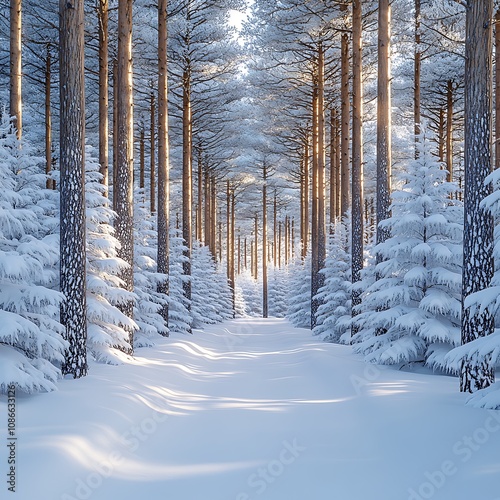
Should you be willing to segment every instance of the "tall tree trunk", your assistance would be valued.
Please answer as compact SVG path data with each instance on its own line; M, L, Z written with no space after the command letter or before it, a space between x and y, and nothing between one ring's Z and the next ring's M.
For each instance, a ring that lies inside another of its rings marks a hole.
M278 267L281 268L281 264L282 258L281 260L282 254L282 223L283 222L279 221L278 226Z
M325 67L323 46L320 42L318 47L317 70L317 82L315 88L315 95L313 99L313 187L312 218L312 243L311 247L312 253L311 260L312 264L311 287L311 329L316 325L316 314L321 302L317 297L318 292L324 283L324 274L320 272L324 267L326 252L325 211L325 132L324 99L324 73Z
M337 175L339 171L339 167L337 163L337 153L336 149L337 145L337 127L336 129L337 121L337 110L333 106L331 110L330 129L330 195L329 199L330 203L329 210L329 216L330 232L332 232L335 221L339 203L339 188Z
M363 266L363 239L364 235L363 218L363 150L362 127L363 112L362 91L362 13L361 0L353 0L353 90L352 135L352 209L351 213L352 221L351 233L352 275L352 281L353 285L361 280L361 273ZM352 314L357 315L356 307L361 303L360 292L353 286L352 295ZM351 333L356 334L356 329L353 324Z
M288 216L285 216L284 229L284 262L285 268L288 264Z
M256 213L254 219L254 274L256 280L258 277L258 216Z
M118 7L118 70L117 109L117 141L116 184L114 188L116 199L116 208L117 216L115 222L116 236L120 243L119 255L129 266L121 272L126 290L133 291L134 286L133 275L134 240L133 235L133 155L134 147L133 124L132 64L132 0L119 0ZM133 315L133 301L123 307L123 311L131 318ZM130 332L130 352L133 352L133 332Z
M235 267L235 209L236 201L234 187L231 194L231 253L231 267L230 278L233 285L232 288L232 307L233 319L235 316L235 288L236 284Z
M211 222L211 252L215 259L217 256L216 232L217 222L217 213L216 184L216 180L214 176L210 176L210 192L211 210L211 214L210 218Z
M13 124L16 130L17 138L20 140L22 136L22 0L10 0L10 115L13 119Z
M169 229L170 207L170 181L169 164L170 158L168 128L168 91L167 24L167 12L168 0L159 0L158 5L158 196L157 229L158 244L157 249L157 271L165 277L157 286L158 293L169 295ZM169 318L168 304L161 308L160 313L167 327ZM163 335L168 335L168 327L159 332Z
M390 216L391 178L391 102L390 79L390 31L391 9L389 0L379 0L378 29L378 74L377 123L377 244L384 242L390 235L389 230L380 227L380 223ZM381 256L377 256L378 261Z
M202 150L200 146L198 149L197 161L198 159L197 186L197 197L198 201L197 206L197 217L198 221L197 228L197 234L196 239L201 243L203 240L203 175L202 154Z
M349 129L350 115L349 86L349 49L348 34L343 34L341 40L341 217L346 217L349 209L349 144L350 140Z
M109 105L109 93L108 42L108 0L98 0L98 25L99 47L98 52L99 66L99 156L100 172L102 176L101 182L107 187L108 183L109 155L109 119L108 115ZM105 194L107 197L107 189Z
M302 212L301 215L301 235L302 255L302 259L305 259L308 251L309 239L309 195L310 191L309 178L310 175L309 170L309 136L307 133L304 139L304 154L302 162L301 191ZM279 262L279 266L281 266L281 262Z
M267 180L268 172L266 163L264 160L263 169L263 177L262 200L262 269L263 313L263 318L267 318L269 313L268 298L268 269L267 246Z
M438 133L438 158L440 163L444 163L445 159L445 138L446 134L445 125L445 112L444 108L440 108L439 112Z
M415 16L415 31L414 66L414 131L415 143L419 142L419 137L421 130L421 0L414 0ZM415 146L415 158L418 158L418 148Z
M448 174L447 175L447 181L452 183L453 177L453 82L450 80L448 80L447 85L447 108L446 131L446 166Z
M275 269L277 265L277 192L275 188L274 192L273 205L273 262ZM302 185L302 180L301 182L301 187ZM302 197L301 195L301 199L302 201Z
M113 170L112 174L113 184L113 204L112 202L113 209L116 213L116 188L117 184L116 180L117 172L118 148L118 62L116 58L113 61Z
M500 9L498 9L495 14L495 144L495 167L496 169L500 168Z
M52 127L51 104L51 82L52 78L51 59L51 51L50 44L47 44L46 64L45 73L45 172L47 176L46 183L46 189L55 189L55 180L51 179L50 177L52 169Z
M152 91L150 98L150 210L152 214L156 212L156 168L155 145L156 115L156 111L155 96Z
M471 294L489 287L493 274L493 220L491 214L481 207L481 202L492 190L491 183L485 184L485 178L492 171L491 146L492 111L492 23L493 0L469 0L466 12L465 123L465 198L464 202L465 216L464 239L463 274L462 288L464 300ZM460 391L470 392L487 387L494 382L494 368L490 355L463 360L460 372ZM483 310L466 308L463 301L461 339L463 344L473 341L477 338L491 334L494 330L494 318L492 312L487 307Z
M190 71L186 69L183 75L183 155L182 196L183 216L182 228L184 242L186 249L184 253L185 260L183 264L184 275L188 278L183 283L183 287L185 295L188 301L191 301L191 263L192 241L192 122L191 99L191 80Z
M145 127L141 126L139 141L139 185L140 189L144 189L145 185L145 135L144 128Z
M60 219L60 287L64 297L61 309L61 322L65 328L64 338L70 343L62 366L62 373L78 378L87 375L87 327L86 292L85 189L85 124L84 49L84 0L76 0L71 4L64 0L60 0L59 8L60 36L60 155L61 182Z
M211 249L211 242L210 238L211 228L211 214L210 209L211 205L210 196L210 184L209 171L206 167L203 175L204 179L203 181L204 189L204 217L205 221L204 228L204 244Z

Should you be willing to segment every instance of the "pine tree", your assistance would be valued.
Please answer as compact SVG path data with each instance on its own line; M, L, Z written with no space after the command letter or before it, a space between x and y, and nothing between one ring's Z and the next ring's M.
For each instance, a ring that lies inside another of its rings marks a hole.
M296 259L290 267L289 272L290 279L288 284L289 292L287 318L294 326L304 328L310 328L311 324L311 291L310 268L310 261L311 257L309 252L304 260L300 259Z
M339 342L340 337L347 332L350 332L351 320L351 257L347 251L348 241L347 225L345 221L334 224L333 231L329 236L327 257L324 270L325 283L318 293L321 305L317 311L316 327L312 330L313 335L320 335L325 341L334 342Z
M100 172L100 166L95 157L95 150L90 146L86 146L86 183L85 187L86 209L87 273L87 313L88 349L91 356L97 361L112 364L119 363L123 352L130 352L129 335L139 327L119 309L134 299L134 295L123 288L124 284L120 276L129 265L122 259L118 257L119 242L114 235L113 220L116 215L109 206L106 196L107 186L102 183L103 176Z
M58 252L56 238L44 225L46 212L44 192L45 176L39 174L41 161L33 156L29 145L25 140L21 146L12 127L7 121L5 112L0 127L0 184L2 188L0 195L0 319L2 326L0 334L0 363L1 369L0 392L6 392L8 384L15 384L18 389L25 392L48 391L55 389L54 383L61 375L59 367L64 361L64 353L69 344L62 339L64 329L58 320L62 295L51 289L57 281Z
M393 364L424 360L436 367L439 363L438 348L447 345L448 349L459 341L459 334L461 298L461 267L462 209L459 204L451 201L449 195L457 188L445 181L446 173L431 155L430 141L424 132L420 138L418 158L411 163L402 177L403 188L393 193L392 216L382 223L384 230L390 231L391 237L376 246L375 251L381 258L375 269L377 280L363 293L362 302L363 311L356 319L361 331L356 335L364 340L354 346L354 351L365 354L367 360L383 364Z

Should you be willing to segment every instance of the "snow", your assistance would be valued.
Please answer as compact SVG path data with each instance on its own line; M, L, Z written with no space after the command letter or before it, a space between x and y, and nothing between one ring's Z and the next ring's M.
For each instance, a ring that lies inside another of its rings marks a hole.
M327 498L349 500L416 500L423 498L458 500L468 498L491 500L498 498L500 412L464 406L467 396L458 392L458 379L448 376L409 372L366 364L346 346L322 342L305 329L294 329L287 320L246 318L209 326L204 331L158 339L154 349L141 348L121 366L110 366L91 362L87 378L61 381L55 393L17 396L17 499L95 500L151 498L228 500L261 499L283 500ZM7 397L0 397L0 426L3 437L7 424ZM0 461L5 472L7 448L2 445Z

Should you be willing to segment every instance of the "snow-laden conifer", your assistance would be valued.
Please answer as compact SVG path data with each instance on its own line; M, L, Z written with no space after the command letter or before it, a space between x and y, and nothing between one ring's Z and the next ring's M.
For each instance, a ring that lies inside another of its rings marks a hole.
M376 281L363 292L361 314L355 319L359 329L358 336L362 341L354 345L354 350L365 355L368 361L384 364L393 364L422 360L432 367L442 367L443 354L460 341L462 234L462 205L450 199L450 193L457 189L454 185L445 181L446 173L431 154L429 138L423 133L419 143L419 157L410 163L401 179L402 187L393 193L392 216L380 224L392 235L385 241L377 245L375 250L381 258L375 269Z
M135 194L134 223L134 292L136 296L136 301L134 311L134 318L139 328L134 337L134 346L139 347L154 345L154 341L159 335L168 336L168 328L160 312L162 308L168 306L168 297L157 291L158 285L165 280L165 275L157 273L157 242L156 217L150 213L149 206L145 196L144 189L137 189Z
M25 392L48 391L55 389L54 383L60 375L60 365L64 360L64 351L68 344L62 338L63 329L59 321L59 308L62 298L61 294L49 288L57 282L58 260L58 240L56 235L52 235L44 224L47 220L45 201L45 176L41 174L39 161L33 154L29 145L25 140L21 145L4 112L0 128L0 239L0 352L0 392L5 392L9 384L15 384L18 389Z
M307 328L311 328L311 286L310 271L311 265L310 261L311 257L309 252L304 260L297 258L289 267L289 280L288 285L289 289L287 317L292 324L297 327Z
M114 235L113 220L116 215L110 207L108 199L104 195L107 187L101 183L102 177L92 147L86 146L86 187L85 191L86 209L87 271L87 308L88 336L87 343L89 354L97 361L113 364L120 363L123 353L130 350L129 332L138 329L137 324L123 313L119 307L135 299L134 294L125 290L123 281L120 277L121 271L129 265L117 255L120 244Z
M325 275L325 283L318 293L320 305L317 312L316 325L311 333L321 336L325 341L334 342L339 342L340 337L351 329L351 278L350 274L351 264L351 259L347 250L348 242L348 231L345 222L336 222L333 228L333 232L329 235L327 255L324 268L321 272Z

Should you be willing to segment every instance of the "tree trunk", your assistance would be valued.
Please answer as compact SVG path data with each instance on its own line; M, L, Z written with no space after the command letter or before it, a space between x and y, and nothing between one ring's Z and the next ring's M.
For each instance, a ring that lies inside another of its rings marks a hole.
M304 154L302 166L303 166L301 182L302 191L301 195L302 207L301 230L302 259L305 259L308 251L309 229L309 195L310 191L309 178L309 136L306 134L304 141ZM281 266L281 259L278 265Z
M204 229L204 244L211 249L211 242L210 238L211 228L211 214L210 209L211 205L210 196L210 182L209 171L206 167L203 175L204 179L203 181L204 187L204 216L205 220Z
M450 80L448 80L447 85L447 108L446 131L446 166L448 174L447 175L447 181L452 183L453 177L453 82Z
M168 79L167 66L168 62L167 55L167 12L168 0L159 0L158 5L158 196L157 229L158 244L157 249L157 271L165 277L157 286L157 291L165 296L169 294L169 244L170 190L169 158L170 160L168 129ZM168 306L164 305L160 313L167 327L169 317ZM159 333L163 335L168 335L168 328Z
M116 184L114 188L116 199L116 210L117 216L115 222L116 236L120 243L119 255L129 266L121 272L126 290L133 291L134 286L133 273L134 241L133 236L133 155L134 147L133 124L132 64L132 0L119 0L118 7L118 75L117 104L117 141ZM131 300L127 305L123 306L123 310L129 317L133 317L133 303ZM133 352L133 333L130 332L130 352Z
M144 189L145 185L145 136L144 127L141 127L139 141L139 185L140 189ZM143 195L144 197L144 192Z
M155 141L156 119L155 121L156 111L155 96L152 91L150 98L150 210L152 214L156 212L156 169L155 146Z
M498 9L495 14L495 149L494 147L495 155L495 169L500 168L500 9Z
M330 199L329 216L330 232L332 232L335 221L339 203L339 191L338 177L339 167L337 163L337 153L336 149L337 145L337 110L334 108L331 109L330 132Z
M197 197L198 201L197 206L197 218L198 222L197 227L197 234L196 239L201 243L203 240L203 177L202 154L201 146L198 150L197 160L198 164L197 181Z
M361 273L363 266L363 239L364 235L363 218L363 150L362 127L363 112L362 91L362 21L361 0L353 0L353 86L352 139L352 209L351 213L352 221L351 233L352 279L353 285L361 280ZM355 308L361 303L360 292L353 286L352 295L352 315L357 314ZM352 326L352 334L356 333L356 327Z
M288 216L285 216L284 229L284 262L285 268L288 264Z
M112 174L113 182L113 209L116 213L116 187L117 183L116 181L117 169L118 147L118 63L116 57L113 61L113 170Z
M420 30L421 22L421 0L414 0L415 16L415 34L414 65L414 131L415 143L419 142L419 137L421 130L421 45L421 28ZM415 146L415 158L418 158L418 148Z
M391 106L390 83L390 21L391 17L389 0L379 0L378 29L378 84L377 113L377 244L384 242L390 235L389 230L380 227L380 223L390 216L391 176ZM377 256L378 262L381 257Z
M102 176L101 182L107 187L108 183L109 155L109 119L108 115L109 105L109 90L108 86L109 79L108 56L108 0L98 0L98 25L99 47L98 51L99 65L99 112L99 156L100 172ZM107 197L107 189L105 194Z
M326 251L325 218L325 189L324 185L325 167L325 130L324 107L324 49L321 42L318 47L316 83L313 92L313 164L312 217L311 260L312 264L311 283L311 329L316 325L316 314L320 304L317 294L324 283L324 275L320 272L324 266ZM285 235L287 236L288 227L285 222ZM287 259L287 251L285 247L285 259Z
M214 176L210 176L210 196L211 214L210 218L211 222L211 252L215 259L217 255L216 240L217 214L216 186L216 180Z
M62 373L78 378L87 375L87 333L86 288L85 193L85 129L84 64L84 0L76 0L71 4L64 0L60 0L59 8L60 36L60 167L61 171L60 238L60 288L64 298L61 308L61 322L65 328L64 338L70 343L62 367Z
M341 217L346 217L349 209L349 144L350 140L349 129L350 115L349 86L349 49L348 34L343 34L341 40L341 196Z
M485 184L485 178L492 171L491 146L492 108L492 22L493 0L470 0L466 12L466 55L465 78L465 193L464 206L465 212L463 274L462 286L464 299L473 293L489 287L493 274L493 220L491 214L481 207L481 202L492 190L491 183ZM470 392L487 387L494 382L494 369L490 356L463 360L460 373L460 391ZM461 339L463 344L473 341L477 338L491 334L494 330L494 318L492 312L488 309L472 311L462 305L462 322Z
M273 207L273 262L275 269L277 265L277 192L275 188L274 192ZM302 182L301 180L301 184L302 186ZM301 199L302 201L302 197L301 195Z
M184 274L188 279L182 283L185 295L188 301L191 301L191 262L192 240L192 125L191 102L191 78L189 70L185 70L183 76L183 166L182 187L183 199L182 197L183 215L182 229L184 242L186 249L184 253L185 261L183 265Z
M262 232L263 230L262 239L262 267L263 313L263 318L267 318L269 313L268 306L268 272L267 265L268 267L267 248L267 174L268 176L267 165L264 160L263 169L263 177L262 200Z
M46 189L55 189L55 180L51 179L50 177L52 169L52 128L51 105L51 81L52 77L51 62L51 50L50 45L48 43L47 48L45 76L45 172L47 176L46 183Z
M13 120L13 125L16 130L17 138L20 140L22 136L22 0L10 0L10 115Z
M282 247L282 223L283 222L279 221L278 226L278 267L281 268Z

